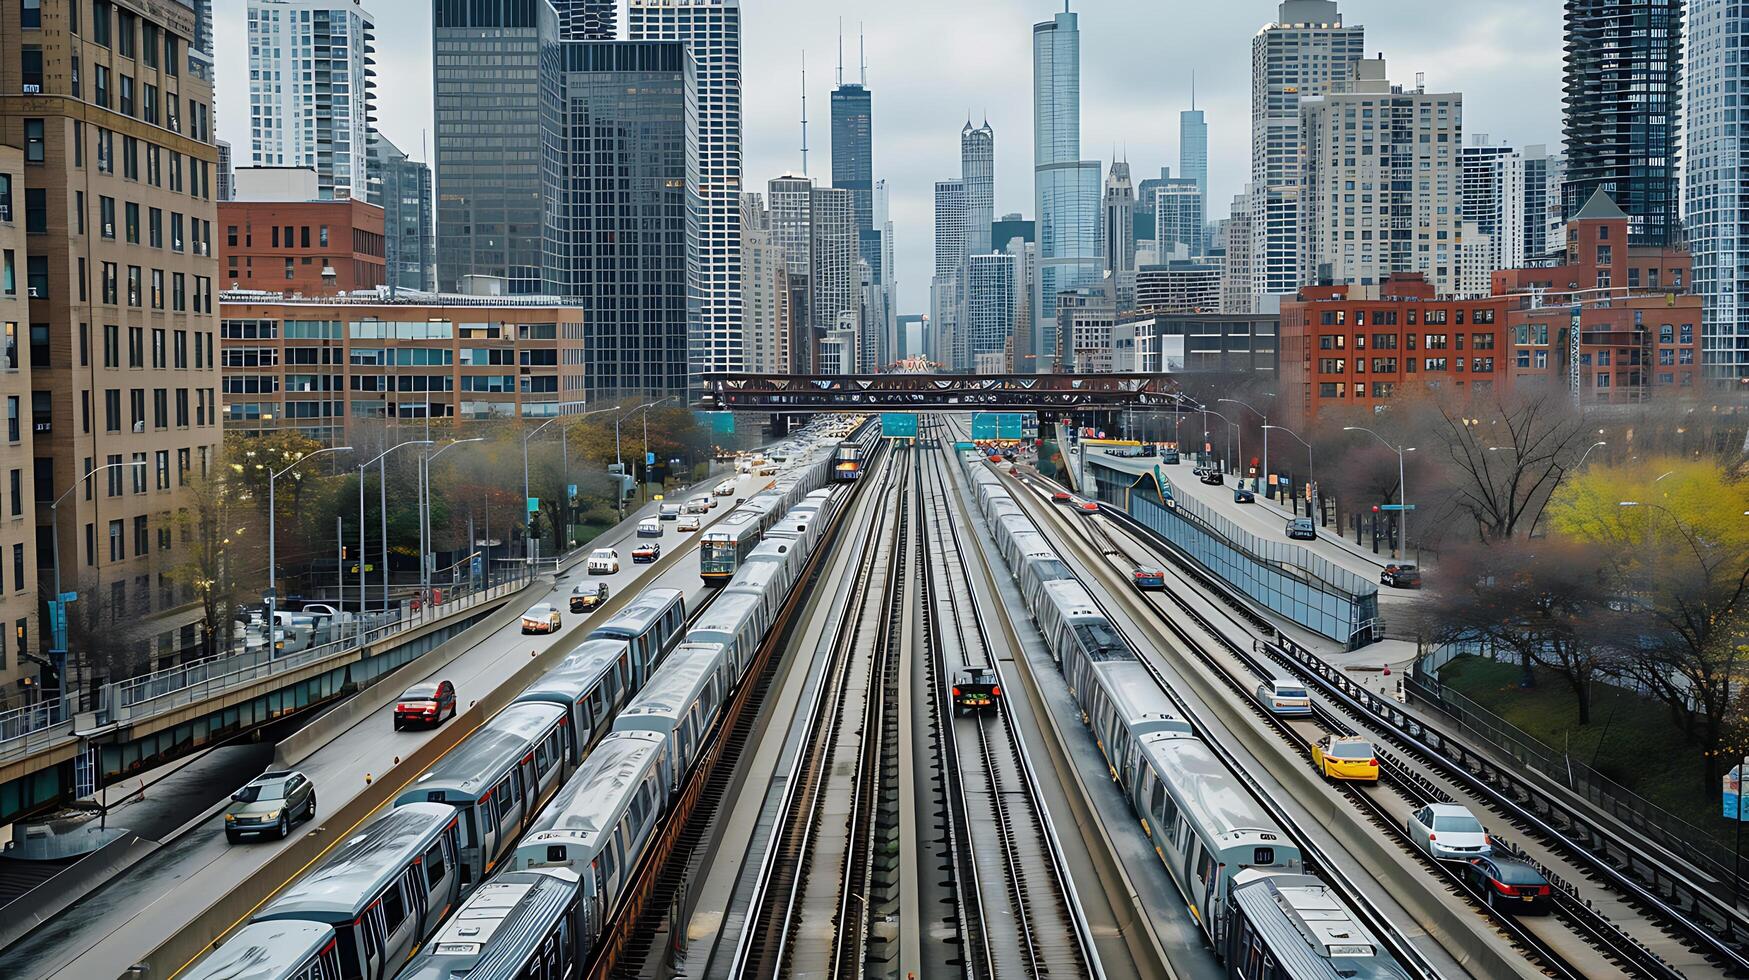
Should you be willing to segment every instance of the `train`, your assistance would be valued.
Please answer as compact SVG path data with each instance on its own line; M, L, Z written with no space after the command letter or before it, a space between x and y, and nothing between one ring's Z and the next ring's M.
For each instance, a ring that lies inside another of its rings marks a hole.
M853 482L860 478L866 448L858 442L848 440L838 444L835 450L832 477L833 482Z
M410 782L387 811L257 911L245 925L185 975L190 980L221 980L246 973L253 980L445 980L463 973L471 980L571 975L588 957L717 719L747 676L755 653L847 495L828 486L829 451L801 459L798 475L777 480L777 502L788 506L772 520L773 536L749 549L729 581L688 624L686 601L677 589L648 589L590 635L499 712Z
M1216 755L1083 585L1012 497L1011 485L974 451L958 450L958 463L971 486L972 498L1106 762L1109 775L1119 787L1194 920L1231 977L1307 980L1355 976L1391 980L1409 976L1326 882L1309 872L1299 846Z

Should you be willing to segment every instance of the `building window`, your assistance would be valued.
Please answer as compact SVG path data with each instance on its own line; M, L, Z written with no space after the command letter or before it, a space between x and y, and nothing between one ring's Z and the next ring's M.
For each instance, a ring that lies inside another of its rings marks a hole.
M119 519L112 519L108 525L109 553L109 561L116 562L123 560L125 544L123 534L123 521Z
M44 163L46 158L45 123L43 119L25 119L24 124L25 150L25 163Z

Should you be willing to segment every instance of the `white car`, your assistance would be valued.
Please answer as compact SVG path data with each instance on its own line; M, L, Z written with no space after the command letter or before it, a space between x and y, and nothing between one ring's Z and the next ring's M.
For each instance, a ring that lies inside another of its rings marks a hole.
M1411 814L1407 821L1406 829L1411 841L1435 859L1464 861L1491 853L1491 840L1482 825L1466 807L1453 804L1433 804L1423 807Z
M676 527L677 532L695 532L700 530L702 525L702 518L698 513L682 515L678 520Z
M732 480L725 480L717 485L713 491L714 495L720 497L732 497L736 491L736 483Z
M562 626L561 614L554 605L543 603L531 607L522 617L521 630L524 635L534 633L549 634L558 632Z
M709 495L692 498L685 504L685 513L702 514L708 512L715 503Z
M587 573L592 575L607 574L617 574L620 570L620 559L617 550L609 548L600 548L592 551L587 561Z

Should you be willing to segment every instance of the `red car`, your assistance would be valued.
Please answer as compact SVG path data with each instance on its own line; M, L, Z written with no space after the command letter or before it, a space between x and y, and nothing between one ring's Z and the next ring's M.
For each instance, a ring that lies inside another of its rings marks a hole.
M1076 498L1073 505L1075 509L1084 514L1095 514L1099 512L1099 505L1097 501L1083 498Z
M1162 590L1166 587L1164 571L1160 567L1148 566L1138 566L1133 573L1134 586L1139 590Z
M1073 499L1073 495L1069 492L1065 490L1058 490L1052 493L1051 498L1055 503L1068 503Z
M394 713L394 728L398 731L410 726L436 727L447 717L453 718L457 712L457 702L452 682L444 681L417 684L407 689L396 702Z

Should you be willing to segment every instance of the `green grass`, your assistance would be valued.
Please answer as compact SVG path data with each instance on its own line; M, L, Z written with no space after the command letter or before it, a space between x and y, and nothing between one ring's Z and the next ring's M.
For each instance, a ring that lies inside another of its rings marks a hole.
M1725 842L1730 841L1731 823L1721 817L1716 788L1703 789L1703 761L1698 748L1685 742L1664 704L1603 683L1594 684L1591 724L1579 726L1576 700L1570 688L1557 674L1537 669L1535 688L1520 689L1521 668L1518 664L1465 655L1450 662L1441 671L1442 682L1495 713L1536 740L1591 766L1598 772Z

